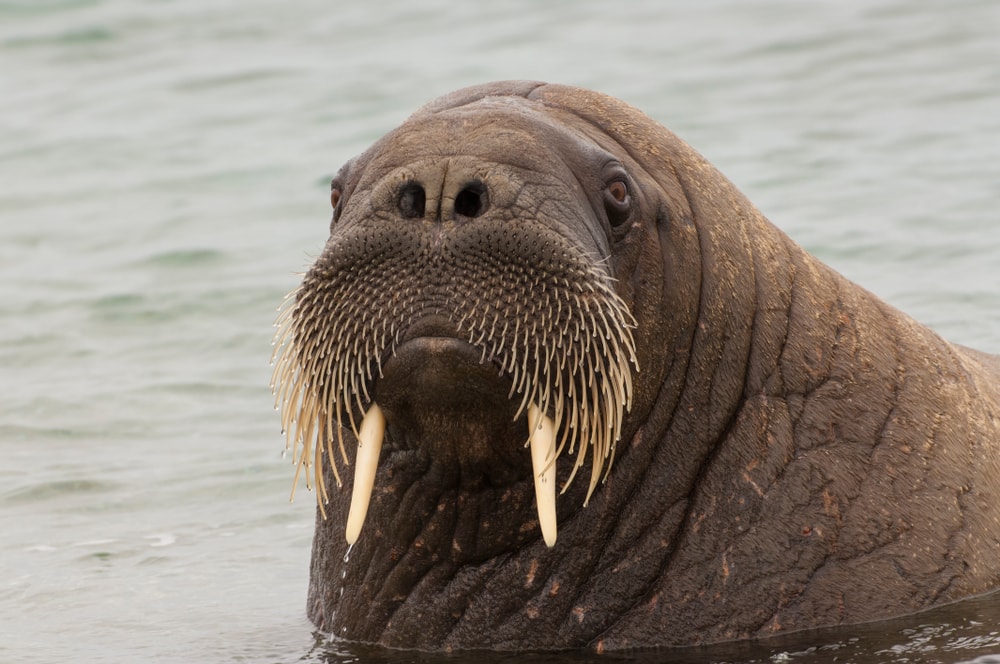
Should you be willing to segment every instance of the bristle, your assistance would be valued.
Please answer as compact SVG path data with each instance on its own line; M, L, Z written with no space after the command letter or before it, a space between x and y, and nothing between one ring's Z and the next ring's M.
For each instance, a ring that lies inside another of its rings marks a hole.
M518 258L518 247L539 244L537 238L516 231L490 236L479 245L482 256L425 253L420 247L401 257L399 245L387 246L381 236L330 249L278 309L273 343L271 383L286 442L296 468L294 484L305 469L307 488L315 487L322 514L330 497L324 467L324 456L338 487L341 483L338 465L348 463L343 431L348 428L357 435L358 417L372 402L372 384L382 376L382 360L391 355L412 322L430 314L443 315L453 322L459 334L479 350L481 363L492 362L511 380L510 399L518 401L517 418L521 418L531 403L552 418L559 436L551 454L553 463L564 453L576 456L563 492L589 458L591 466L587 500L611 469L626 410L631 408L633 393L632 372L638 370L632 330L636 323L607 273L609 261L585 256L558 239L546 237L538 251L550 257L533 265ZM340 459L335 458L333 439L336 435Z

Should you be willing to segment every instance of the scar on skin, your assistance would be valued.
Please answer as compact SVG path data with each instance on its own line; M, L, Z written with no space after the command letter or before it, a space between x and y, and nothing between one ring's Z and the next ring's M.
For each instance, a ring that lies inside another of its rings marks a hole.
M538 560L534 558L531 562L526 579L524 587L529 588L533 585L535 578L536 573L538 569Z

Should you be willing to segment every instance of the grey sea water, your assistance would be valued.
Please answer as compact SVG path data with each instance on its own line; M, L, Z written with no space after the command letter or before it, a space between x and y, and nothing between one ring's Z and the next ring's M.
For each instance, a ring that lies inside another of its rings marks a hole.
M596 2L335 2L319 0L0 0L0 372L5 390L0 398L0 662L406 662L438 659L366 650L316 636L304 614L314 507L309 493L288 504L292 474L269 389L272 324L279 302L324 243L328 222L328 181L341 164L431 98L464 85L504 78L532 78L587 86L625 98L674 130L722 169L781 229L846 275L955 341L1000 353L1000 4L987 0L927 0ZM745 662L954 662L1000 655L1000 596L987 596L909 618L770 641L631 657L653 661ZM538 661L575 662L584 657L557 654Z

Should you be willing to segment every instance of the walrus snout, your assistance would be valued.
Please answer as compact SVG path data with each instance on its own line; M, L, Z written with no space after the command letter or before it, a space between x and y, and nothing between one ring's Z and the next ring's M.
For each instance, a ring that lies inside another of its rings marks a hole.
M495 486L523 478L531 471L521 448L527 439L527 425L525 416L517 417L517 405L509 397L512 388L511 379L494 364L483 359L481 350L462 340L448 337L419 337L403 343L383 365L382 375L375 381L373 396L385 415L387 425L385 445L391 449L419 450L428 454L440 465L453 468L454 482L477 483L485 476Z
M494 197L505 198L503 190L516 191L517 184L497 172L466 156L419 160L396 168L386 175L376 187L372 199L376 210L388 217L397 216L405 220L421 220L432 223L467 221L480 218L489 211Z
M472 180L461 187L448 206L456 218L473 219L483 214L489 206L489 201L486 185L478 180ZM427 196L425 188L422 183L415 181L408 181L400 187L397 203L398 210L403 217L409 219L424 218L427 212L426 207Z

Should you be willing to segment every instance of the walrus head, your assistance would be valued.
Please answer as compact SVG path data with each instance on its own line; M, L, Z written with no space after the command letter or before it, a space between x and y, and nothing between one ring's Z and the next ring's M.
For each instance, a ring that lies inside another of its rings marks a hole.
M759 305L780 324L788 300L751 284L779 264L764 256L758 271L751 245L773 245L776 232L731 185L692 149L641 112L601 93L534 82L502 82L460 90L430 103L341 169L332 182L333 217L327 244L279 316L273 385L295 461L319 499L309 592L309 617L322 629L348 639L406 648L560 648L587 645L605 633L617 644L660 643L658 613L644 606L659 578L679 583L673 603L698 597L692 574L664 572L675 557L705 467L720 437L731 430L746 376L753 391L768 373L748 370L747 321ZM767 313L756 327L771 344L759 357L769 360L780 346ZM572 481L582 468L590 481Z
M497 487L534 477L538 520L547 545L556 541L556 459L565 452L576 457L564 490L589 457L590 475L585 501L610 469L632 395L632 373L638 369L632 335L633 317L617 290L611 247L639 217L637 185L614 154L529 109L513 107L502 98L414 119L342 169L332 182L333 219L329 241L280 315L275 383L284 429L324 513L330 495L322 474L328 463L340 485L336 446L342 463L350 463L343 443L346 426L358 441L352 501L346 525L347 543L356 542L365 518L382 448L425 455L441 470L435 481L472 489L484 483ZM530 442L530 472L523 448ZM425 150L430 135L435 149Z
M683 513L672 507L691 491L682 480L660 492L661 478L692 476L699 467L688 438L672 448L655 445L675 408L685 417L696 411L679 401L701 307L716 307L718 299L701 300L701 280L672 278L699 269L702 239L694 225L679 163L698 170L704 162L679 141L663 140L660 127L634 109L598 93L532 82L506 82L464 89L430 103L341 169L332 182L333 217L327 244L279 315L273 385L295 463L319 499L309 592L309 616L320 628L351 640L422 649L564 647L586 643L641 592L644 575L632 574L629 593L581 595L582 587L607 588L597 561L614 552L658 546L661 518L673 528ZM719 407L690 429L709 435L725 426L729 413ZM729 355L732 344L696 343L712 363ZM741 277L726 264L724 288L733 288ZM709 401L730 382L721 379L701 399ZM662 566L650 556L643 564L654 575ZM636 532L647 532L650 541L637 547Z

